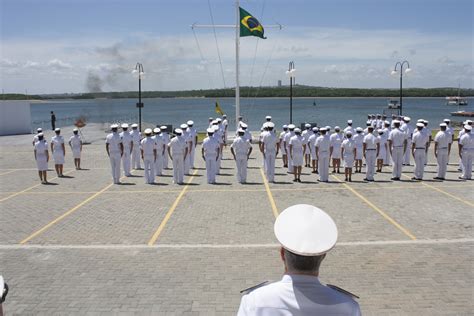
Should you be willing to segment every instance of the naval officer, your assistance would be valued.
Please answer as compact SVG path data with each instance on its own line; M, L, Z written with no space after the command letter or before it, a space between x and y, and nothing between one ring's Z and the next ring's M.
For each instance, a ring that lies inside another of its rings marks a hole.
M444 119L443 121L447 126L446 132L450 135L450 142L448 146L448 164L449 166L451 148L454 141L454 129L452 128L450 123L451 123L450 119Z
M445 180L446 173L448 160L448 146L450 142L450 135L446 132L447 126L445 123L440 123L440 130L435 136L434 140L435 144L434 149L434 155L437 160L438 169L437 176L433 179L441 180Z
M189 146L183 136L183 129L175 129L175 135L177 136L171 139L168 145L168 152L169 156L172 161L173 165L173 183L182 185L184 182L184 165L186 158L188 154L188 150Z
M113 184L120 184L120 168L121 158L123 154L124 149L122 141L118 132L118 124L111 124L111 133L107 135L106 140L106 150L109 157L113 179Z
M315 146L316 140L319 135L319 128L315 126L315 127L312 128L312 133L310 137L308 139L307 145L309 149L311 161L312 171L312 173L318 173L317 169L316 150Z
M291 124L287 126L289 130L287 134L285 135L284 140L284 146L287 153L288 161L288 173L293 173L293 167L292 160L290 155L289 144L291 138L295 135L294 131L296 127L294 124Z
M425 131L423 131L425 125L421 122L416 124L416 130L413 134L412 139L412 145L411 149L412 155L415 161L414 176L411 180L416 180L421 181L423 178L425 162L426 148L429 141L429 138Z
M303 156L305 151L306 145L303 137L301 134L301 129L295 128L294 132L296 132L294 136L290 138L289 145L289 149L291 161L292 161L294 178L293 182L301 182L300 178L303 164L304 157Z
M133 142L132 161L132 168L137 169L141 169L141 165L140 158L141 154L140 149L141 134L139 130L138 129L138 125L134 123L134 124L131 125L132 129L133 130L129 133L132 137Z
M39 177L42 184L48 183L47 178L47 174L49 158L48 146L43 134L42 132L37 134L38 139L34 146L34 155L37 165Z
M145 180L147 184L153 184L155 176L155 163L157 155L157 148L155 140L152 137L152 129L148 128L144 130L145 138L141 140L141 154L144 164L144 172Z
M153 129L154 136L151 138L155 141L157 153L155 162L154 163L154 167L155 175L158 176L162 176L163 174L163 163L164 157L166 154L165 150L166 146L162 133L160 128L157 127Z
M409 166L410 164L410 151L412 139L412 135L414 130L410 124L411 119L412 118L404 116L406 117L403 117L403 122L400 128L406 135L407 145L407 149L404 153L404 157L403 164Z
M224 134L223 136L224 146L227 147L228 124L227 116L228 115L224 114L222 116L222 123Z
M195 168L194 162L195 156L195 151L197 144L198 140L198 136L197 131L194 127L194 123L192 120L188 120L190 121L187 121L187 131L191 142L190 155L190 168L193 169Z
M330 155L332 159L333 173L340 173L341 151L341 147L343 139L342 135L340 133L340 128L341 127L337 126L335 127L335 131L330 137Z
M168 132L167 131L167 126L163 125L164 126L160 126L160 127L162 134L163 140L165 144L165 151L169 150L168 149L168 145L170 141L170 137ZM163 169L169 169L169 161L168 156L166 153L163 158Z
M311 158L308 144L309 138L313 133L312 132L311 128L311 124L307 123L305 124L305 128L304 132L303 130L301 135L303 136L305 146L304 149L304 163L305 167L311 167L310 162L311 162Z
M345 135L348 133L346 132L351 132L351 135L354 135L355 134L355 130L352 125L353 125L353 121L351 120L347 120L347 126L348 127L344 128L343 133Z
M267 180L270 182L274 182L275 168L275 159L278 154L279 150L279 142L276 135L273 131L274 127L274 122L268 122L267 126L268 132L263 136L262 141L262 151L266 169L265 169Z
M58 177L63 177L63 167L65 160L65 148L64 139L62 135L60 135L60 128L57 128L54 130L56 135L52 137L51 144L51 150L55 164L55 168Z
M277 218L274 225L274 231L276 238L281 245L280 256L284 266L284 277L279 281L247 290L242 298L237 316L262 315L321 315L360 316L360 306L355 300L356 296L335 286L322 284L319 279L319 268L327 253L336 245L338 234L337 226L331 217L319 208L309 205L302 204L292 206L284 210Z
M458 142L459 150L459 156L462 162L462 175L458 178L466 180L471 180L472 176L472 165L474 157L474 135L472 132L472 126L466 124L464 127L464 133L461 137Z
M133 150L133 138L129 131L128 132L129 125L125 123L121 125L122 131L120 134L120 136L122 139L124 150L122 157L122 163L125 177L126 176L131 176L131 158Z
M242 184L246 183L247 174L247 170L248 160L252 151L252 147L250 141L245 138L245 132L242 128L237 131L238 135L234 140L231 146L231 152L236 163L237 171L237 178L238 182Z
M286 134L288 131L288 127L287 125L283 125L282 128L284 130L280 133L279 140L279 146L281 150L282 155L283 167L286 168L288 163L288 161L286 149L284 145L284 138Z
M364 136L362 127L358 127L355 129L356 133L353 137L353 139L355 143L356 148L355 167L355 172L353 173L361 173L362 166L363 150L362 152L363 146L363 142Z
M208 137L203 140L202 149L202 156L205 161L206 165L207 183L212 184L216 184L217 164L218 159L220 152L220 143L213 137L215 128L208 128L207 133Z
M34 137L32 143L33 147L38 140L38 136L40 133L44 133L43 132L42 128L37 128L37 133Z
M81 138L79 135L78 130L79 129L75 128L73 130L73 134L70 138L68 143L71 149L73 157L76 170L80 170L81 168L81 155L83 143Z
M374 174L375 170L376 158L379 155L380 147L379 139L373 134L374 128L373 126L368 126L368 134L364 137L363 142L363 151L364 157L366 161L366 176L364 179L365 181L374 182Z
M400 180L402 172L403 160L404 153L407 149L407 134L400 129L400 120L395 120L391 123L393 123L393 129L390 131L388 139L388 146L392 160L393 165L392 174L392 180Z
M378 134L377 138L380 145L379 153L377 156L377 167L376 171L378 172L382 172L382 169L386 159L387 147L388 136L385 132L384 129L378 129Z
M349 129L345 134L346 139L342 142L341 149L341 157L343 158L345 175L345 181L347 181L351 182L352 170L356 155L356 151L357 151L355 142L352 138L352 133Z
M329 172L329 158L330 142L329 135L327 135L327 129L328 128L324 127L319 129L321 135L317 138L315 143L316 157L318 164L319 177L318 181L324 182L328 182Z

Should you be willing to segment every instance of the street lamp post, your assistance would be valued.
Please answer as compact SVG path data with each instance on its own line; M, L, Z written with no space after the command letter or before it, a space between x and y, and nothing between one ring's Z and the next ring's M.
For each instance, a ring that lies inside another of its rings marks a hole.
M137 104L136 102L136 106L139 110L139 130L142 131L142 115L141 111L144 106L144 105L141 100L141 80L144 74L144 69L142 64L141 63L137 63L135 68L133 71L133 73L138 75L139 89L139 99Z
M288 70L286 72L290 79L290 124L292 124L293 123L292 118L292 110L293 104L292 106L293 90L293 85L295 78L295 71L294 62L292 61L290 61Z
M391 73L392 75L396 75L398 73L397 68L399 65L400 71L399 69L400 75L400 102L399 100L400 106L400 114L398 115L403 115L403 105L402 100L403 96L402 92L403 72L403 67L406 66L405 73L409 73L411 70L410 66L408 61L404 60L406 61L400 62L400 61L396 63L394 69Z

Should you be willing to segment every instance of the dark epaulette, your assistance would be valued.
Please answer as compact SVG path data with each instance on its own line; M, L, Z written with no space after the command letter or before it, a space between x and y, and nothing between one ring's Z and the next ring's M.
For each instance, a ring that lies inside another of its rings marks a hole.
M240 291L241 294L247 294L253 291L254 290L271 283L270 281L265 281L261 283L256 285Z
M354 298L359 299L360 297L354 294L339 287L334 285L328 284L326 284L326 286L341 293L351 297L352 298Z

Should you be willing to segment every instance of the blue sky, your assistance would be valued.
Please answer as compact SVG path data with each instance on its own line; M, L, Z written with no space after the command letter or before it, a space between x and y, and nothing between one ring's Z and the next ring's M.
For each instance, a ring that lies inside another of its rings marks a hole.
M230 0L154 0L95 0L1 0L2 48L0 69L2 73L1 88L8 92L52 93L71 92L84 92L90 90L117 91L135 89L136 83L130 72L136 62L140 61L144 64L146 75L145 90L164 90L214 88L234 85L234 33L230 30L216 30L223 65L224 81L222 77L212 30L197 30L195 35L205 58L201 59L193 33L188 26L194 22L210 24L209 2L216 24L229 24L235 21L234 1ZM241 38L242 58L242 85L274 85L278 79L286 80L284 72L289 60L294 60L297 70L297 82L312 85L344 87L397 87L397 81L389 75L391 67L400 59L409 59L413 70L406 82L407 86L427 87L454 86L473 87L473 0L362 0L293 1L267 0L241 0L241 6L255 15L264 25L278 23L285 25L284 30L266 29L267 39Z

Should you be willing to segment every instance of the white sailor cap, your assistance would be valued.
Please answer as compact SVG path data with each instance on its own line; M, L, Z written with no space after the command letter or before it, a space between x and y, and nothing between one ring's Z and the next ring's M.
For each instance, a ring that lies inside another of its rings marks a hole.
M423 120L423 122L425 125L429 123L429 121L425 120Z
M167 130L167 126L163 126L165 125L159 127L161 128L159 129L163 130Z
M249 126L245 123L241 123L241 128L243 129L245 129Z
M379 129L376 131L380 134L383 134L384 132L384 130L383 129Z
M262 127L261 130L263 130L263 129L268 127L268 123L270 122L265 122Z
M369 120L367 120L366 123L366 125L370 125L373 123Z
M418 127L424 127L424 124L420 122L415 125Z
M144 133L146 134L144 135L151 135L152 134L152 130L150 128L146 128L148 129L145 129Z
M471 120L466 120L466 122L465 120L466 124L470 125L471 124L474 122Z
M245 130L241 128L236 131L239 133L245 133Z
M328 130L328 132L331 128L331 126L325 126L326 130Z
M211 117L210 116L208 120L211 121L214 119Z
M411 118L406 116L404 118L403 116L403 120L406 122L408 122L412 119Z
M288 125L283 125L282 127L283 129L288 128Z
M78 130L78 128L74 128L73 131L73 132L77 132Z
M423 119L419 119L418 118L417 123L421 123L419 122L423 123L425 121Z
M118 124L113 124L109 127L112 129L117 129L118 128Z
M363 129L361 127L357 127L356 130L356 132L363 132Z
M438 125L441 127L447 127L447 124L446 123L442 123Z
M266 116L265 118L266 120L270 120L273 118L270 116Z
M349 124L352 124L354 122L351 120L347 120L348 125Z
M193 126L194 124L195 123L191 120L187 121L187 123L188 126Z
M153 131L155 133L160 133L161 131L161 129L159 128L154 128Z
M313 133L314 132L318 132L319 130L319 128L315 126L315 127L312 128Z
M59 132L62 130L59 128L55 128L54 132L55 130L55 132Z
M332 218L327 213L316 207L305 204L298 204L290 207L284 210L277 218L274 225L274 232L277 239L284 248L289 251L298 255L307 256L315 256L324 254L333 248L337 242L338 232L336 225Z
M207 131L207 133L214 133L214 129L213 128L209 128L205 131Z
M175 130L175 134L180 135L183 133L183 130L179 128L178 128L176 129Z
M450 123L450 119L444 119L443 122L448 123Z
M138 128L138 124L135 123L130 126L133 128Z
M227 115L225 114L222 115L223 118L227 118Z
M385 126L386 125L390 125L390 122L386 120L387 121L384 121Z
M467 131L471 131L472 130L472 126L468 125L464 125L464 129L469 130Z
M42 132L42 128L37 128L37 133L38 133Z
M183 123L183 124L180 125L181 130L182 129L186 129L188 126L188 125Z
M395 124L399 124L402 123L398 120L393 120L392 122Z
M276 125L272 122L268 122L267 125L268 128L274 128L275 126Z
M294 131L296 133L301 133L301 129L299 128L295 128Z
M352 132L348 130L348 132L347 130L345 134L348 136L351 135L352 137Z
M340 127L339 126L335 126L335 130L340 130Z
M326 127L322 127L318 130L322 132L323 132L327 131L327 128Z
M42 133L38 133L37 136L40 137L44 136L45 135L41 132Z
M292 124L288 125L289 130L290 129L294 129L293 130L297 127L293 124Z
M126 123L125 123L121 125L121 128L127 128L130 126Z
M216 120L218 123L222 122L222 119L220 118L216 118Z
M310 128L311 126L311 124L307 123L305 124L305 128Z

